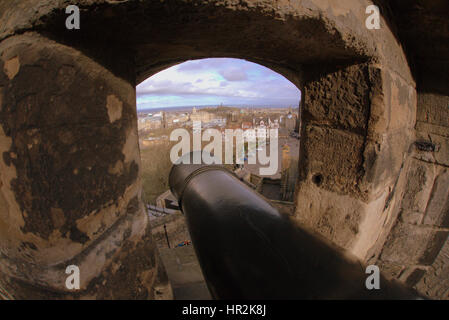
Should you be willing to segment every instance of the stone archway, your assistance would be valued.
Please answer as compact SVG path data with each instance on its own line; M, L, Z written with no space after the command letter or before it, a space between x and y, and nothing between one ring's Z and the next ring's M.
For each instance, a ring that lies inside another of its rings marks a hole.
M15 297L159 298L170 296L165 276L149 232L149 225L140 198L139 158L136 125L135 85L161 69L188 59L211 57L231 57L249 59L279 72L299 87L304 94L302 121L301 174L298 182L296 219L351 251L364 261L376 261L399 212L408 150L413 140L417 99L415 85L404 53L385 19L380 30L365 29L365 9L372 1L245 1L123 1L116 3L105 1L70 1L79 4L82 18L80 30L65 30L65 4L28 0L0 5L0 17L4 22L0 28L0 97L1 113L0 150L3 156L1 162L0 227L1 232L0 285ZM81 290L74 293L65 288L65 266L76 263L81 269ZM319 186L314 182L317 175L321 177Z

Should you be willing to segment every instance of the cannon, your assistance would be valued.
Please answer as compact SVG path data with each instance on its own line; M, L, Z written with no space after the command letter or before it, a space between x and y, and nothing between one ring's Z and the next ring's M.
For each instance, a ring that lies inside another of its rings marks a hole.
M309 230L294 223L284 216L259 194L242 182L230 171L219 165L191 164L180 163L184 157L193 157L191 152L182 158L172 167L169 177L170 190L178 200L181 210L185 216L195 251L209 289L214 299L381 299L423 299L417 292L394 281L389 281L380 274L380 288L369 290L366 285L368 275L361 262L344 250Z

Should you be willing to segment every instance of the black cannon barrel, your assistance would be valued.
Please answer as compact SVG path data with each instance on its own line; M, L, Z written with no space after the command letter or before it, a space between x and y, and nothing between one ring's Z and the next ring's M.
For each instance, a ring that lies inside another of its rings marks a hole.
M417 293L395 282L391 282L380 276L380 289L367 290L365 283L368 276L362 264L338 247L325 240L321 237L294 224L284 217L263 198L221 166L215 166L184 164L175 164L170 173L169 180L171 191L177 198L187 221L188 227L203 273L212 296L216 299L415 299L420 298Z

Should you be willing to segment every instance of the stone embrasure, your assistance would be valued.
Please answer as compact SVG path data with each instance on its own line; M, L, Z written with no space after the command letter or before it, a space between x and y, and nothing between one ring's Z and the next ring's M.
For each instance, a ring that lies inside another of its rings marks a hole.
M449 102L449 33L449 6L446 2L409 0L394 3L382 0L304 0L300 1L246 0L132 1L76 0L69 3L81 7L81 30L66 30L65 25L67 1L11 0L0 3L0 298L171 298L171 290L153 240L141 197L140 160L136 122L135 86L149 76L167 67L186 60L210 57L236 57L259 63L284 75L302 90L301 117L300 176L297 183L295 220L323 235L355 254L364 262L377 263L384 273L437 298L447 298L447 290L435 284L446 275L447 255L440 253L448 232ZM81 289L73 293L65 287L65 267L76 263L81 269ZM373 4L381 7L381 30L369 30L365 27L366 7Z

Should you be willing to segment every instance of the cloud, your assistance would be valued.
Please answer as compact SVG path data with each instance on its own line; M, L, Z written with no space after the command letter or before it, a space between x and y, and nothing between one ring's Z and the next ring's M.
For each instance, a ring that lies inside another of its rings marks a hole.
M220 70L220 74L228 81L239 81L248 80L247 75L242 69L232 68L230 69Z
M173 106L227 104L280 105L290 105L297 106L300 99L300 92L298 88L281 75L263 66L243 60L226 58L212 58L189 61L169 68L154 75L137 86L137 100L138 108L153 108Z

